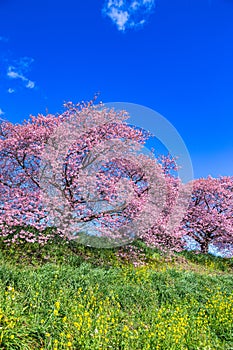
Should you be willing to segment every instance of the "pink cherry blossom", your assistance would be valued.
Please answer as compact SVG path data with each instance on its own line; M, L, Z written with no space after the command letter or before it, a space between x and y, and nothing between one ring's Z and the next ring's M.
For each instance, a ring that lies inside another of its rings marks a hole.
M126 121L129 117L125 111L117 112L112 109L104 108L102 104L96 105L92 101L75 105L70 102L65 105L66 110L60 115L45 115L32 116L21 125L5 121L0 124L0 230L7 243L11 240L17 243L20 239L45 244L57 234L65 239L78 239L80 232L93 229L102 236L112 240L112 245L126 244L138 237L150 245L177 250L183 249L182 238L185 233L177 229L180 219L181 208L187 188L169 172L176 169L175 159L163 156L160 162L143 154L136 153L144 145L149 133L129 126ZM44 230L52 226L58 228L45 237ZM37 229L39 234L26 231L27 226ZM15 226L24 228L19 233Z
M218 178L213 178L210 176L207 178L202 178L193 181L193 187L192 198L186 215L183 220L181 229L183 233L197 243L203 253L208 253L210 244L221 250L228 249L232 255L233 253L233 177L226 176Z

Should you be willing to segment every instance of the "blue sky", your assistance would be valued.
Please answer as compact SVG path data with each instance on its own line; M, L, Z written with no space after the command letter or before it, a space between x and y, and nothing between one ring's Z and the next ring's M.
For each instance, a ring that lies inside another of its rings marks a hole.
M68 0L64 1L56 0L0 0L1 23L0 27L0 116L15 123L20 123L31 114L61 112L64 101L78 102L91 99L96 92L101 92L100 99L104 102L125 102L134 103L148 107L160 113L177 129L188 149L192 160L195 178L233 174L233 0L102 0Z

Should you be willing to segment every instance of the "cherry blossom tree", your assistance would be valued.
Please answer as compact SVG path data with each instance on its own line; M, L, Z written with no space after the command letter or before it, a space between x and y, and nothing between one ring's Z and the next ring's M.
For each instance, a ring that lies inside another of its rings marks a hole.
M102 237L107 238L110 246L125 244L138 237L151 245L169 248L182 249L180 232L176 229L180 219L182 200L176 201L182 192L183 185L168 172L174 168L174 160L166 156L160 161L139 152L150 134L144 130L134 128L125 122L130 116L124 111L118 112L104 107L101 103L95 106L95 99L87 103L74 104L69 101L65 106L65 111L59 115L45 115L32 116L21 125L16 125L4 120L0 125L0 230L7 243L23 241L45 243L51 238L57 235L70 239L79 239L82 232L97 233ZM51 226L55 230L48 235L44 235L44 229ZM35 228L37 233L27 231L28 226ZM16 226L22 227L21 231L15 231Z
M129 238L136 237L140 238L148 244L162 248L179 250L183 249L182 234L177 229L189 199L190 187L188 191L178 178L174 178L171 173L177 170L175 159L170 156L162 156L158 163L155 158L150 158L144 155L138 155L134 152L140 149L134 140L138 141L133 134L129 138L128 129L125 135L119 130L120 142L116 142L111 133L111 125L109 121L112 117L108 110L108 122L107 127L108 133L107 142L99 142L99 132L105 129L106 121L99 118L94 119L92 110L91 119L91 129L87 118L80 119L69 120L69 124L63 124L52 137L44 155L47 162L44 169L49 169L49 176L42 172L47 194L49 187L54 196L45 199L57 220L56 223L61 227L63 232L69 233L73 220L75 224L70 232L82 228L87 232L94 224L95 231L99 231L102 237L114 237L114 245L119 243L128 242ZM87 129L88 131L88 153L83 156L84 147L77 161L77 138L83 146L87 139ZM72 116L74 108L71 103L69 107ZM77 218L72 217L72 212L79 213ZM145 133L143 138L139 141L143 143L145 139ZM65 173L61 165L65 163ZM93 138L90 144L90 134ZM68 183L68 198L66 192ZM69 157L66 156L69 148ZM56 204L62 203L62 207ZM114 131L116 126L114 121ZM75 159L72 158L75 153Z
M208 253L210 244L216 247L217 249L222 250L226 247L231 250L231 255L233 252L233 177L227 177L213 178L210 176L207 178L202 178L193 181L193 187L192 196L186 216L184 217L182 229L188 238L194 240L199 246L202 253Z
M144 142L147 133L132 128L123 122L127 115L123 110L119 116L121 122L116 123L116 114L113 110L99 109L85 110L84 114L77 116L73 104L68 104L70 118L67 123L61 125L50 139L43 155L45 162L42 168L42 179L45 189L44 201L49 209L51 216L55 218L55 224L72 239L77 238L74 232L79 236L80 231L98 234L102 237L108 238L108 244L112 246L121 245L128 242L137 237L154 223L163 207L167 190L162 166L147 156L137 153ZM48 191L53 195L47 196Z
M162 171L165 177L166 189L167 187L165 203L157 219L147 232L143 234L142 239L148 245L164 251L174 251L179 252L185 249L184 232L180 229L180 225L188 207L190 198L192 191L192 183L183 184L178 176L178 172L179 168L176 162L176 159L169 154L167 155L162 155L157 158L162 167Z

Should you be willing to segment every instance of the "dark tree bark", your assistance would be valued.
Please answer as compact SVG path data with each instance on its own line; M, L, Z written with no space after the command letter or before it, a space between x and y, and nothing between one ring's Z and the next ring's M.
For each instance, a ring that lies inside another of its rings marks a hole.
M204 240L200 245L201 249L201 253L206 254L208 254L209 248L209 242L206 240Z

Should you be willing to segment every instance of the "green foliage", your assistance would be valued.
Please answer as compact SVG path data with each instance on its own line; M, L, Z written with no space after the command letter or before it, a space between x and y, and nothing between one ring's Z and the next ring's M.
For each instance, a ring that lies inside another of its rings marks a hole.
M213 271L217 269L218 270L224 271L233 270L233 258L229 258L219 257L209 254L204 254L200 253L196 254L195 252L191 251L184 251L180 254L185 257L190 261L198 265L205 267L210 270L212 269Z
M191 350L198 349L233 349L233 295L232 260L213 257L209 255L197 255L191 252L176 254L168 256L145 246L143 242L137 241L130 247L110 249L99 249L61 240L56 242L52 242L42 247L35 244L18 245L7 247L1 241L0 248L0 349L34 350L83 349L87 350L112 349L120 350L163 349ZM134 267L136 258L139 265Z

